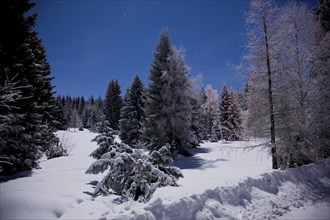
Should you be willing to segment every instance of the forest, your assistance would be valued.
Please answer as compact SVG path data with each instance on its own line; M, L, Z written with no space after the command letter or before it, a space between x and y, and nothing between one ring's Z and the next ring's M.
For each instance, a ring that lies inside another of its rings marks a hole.
M51 68L47 60L46 50L35 29L37 14L25 15L35 5L27 0L8 0L0 2L0 28L3 32L0 37L0 175L7 175L27 170L38 169L40 159L44 157L50 159L68 155L68 151L55 134L59 130L87 130L99 134L93 140L100 147L90 154L96 160L85 172L95 174L108 172L96 187L95 194L111 189L119 194L130 193L135 200L147 201L158 186L177 185L176 181L183 176L180 170L171 165L176 154L186 157L193 156L192 149L197 149L202 142L237 141L260 138L263 142L251 147L262 146L269 150L272 160L272 169L285 169L298 167L330 157L330 73L330 0L319 0L316 9L298 1L293 1L277 7L274 1L266 0L252 0L245 17L247 31L244 54L241 63L237 65L237 70L246 77L244 91L236 91L227 86L225 82L218 82L220 93L210 85L203 87L191 77L185 58L184 50L177 48L171 41L170 30L163 28L155 48L148 75L149 82L145 85L137 74L124 93L117 79L109 79L109 83L104 97L73 97L56 95L56 88L52 85ZM114 141L117 134L122 143Z

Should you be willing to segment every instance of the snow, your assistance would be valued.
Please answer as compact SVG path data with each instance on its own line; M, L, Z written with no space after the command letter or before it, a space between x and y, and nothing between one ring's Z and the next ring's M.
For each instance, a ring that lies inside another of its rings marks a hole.
M31 172L24 172L8 177L0 177L0 219L53 219L57 218L66 219L305 219L330 219L329 213L330 201L330 159L296 169L284 171L272 171L271 166L271 159L267 156L268 152L259 148L244 151L243 147L258 142L231 142L205 143L199 148L192 150L195 156L191 157L176 157L174 166L180 167L184 177L178 180L179 187L168 187L158 188L149 202L141 203L130 200L123 203L120 197L114 195L91 197L97 182L102 179L103 175L88 175L84 172L95 160L88 156L97 147L96 143L91 141L97 134L86 131L62 131L57 133L71 149L71 156L46 160L41 162L42 169Z

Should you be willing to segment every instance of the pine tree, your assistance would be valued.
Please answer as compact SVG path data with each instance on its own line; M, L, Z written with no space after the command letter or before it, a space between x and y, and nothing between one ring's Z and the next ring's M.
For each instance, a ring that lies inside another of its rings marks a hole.
M127 144L133 147L137 147L143 141L142 136L142 126L144 118L145 118L144 113L144 99L143 101L144 89L143 84L138 75L134 79L129 89L128 89L124 98L123 105L121 112L121 118L119 122L120 131L119 135L122 141Z
M111 80L109 83L106 94L105 99L105 104L104 102L105 108L105 114L106 118L110 123L111 128L118 131L119 127L120 112L122 105L122 100L120 94L121 92L120 87L117 80Z

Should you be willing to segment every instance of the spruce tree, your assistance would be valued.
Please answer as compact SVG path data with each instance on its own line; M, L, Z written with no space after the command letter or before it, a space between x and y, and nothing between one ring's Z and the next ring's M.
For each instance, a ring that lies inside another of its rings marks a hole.
M169 59L169 72L164 72L162 76L165 82L162 95L164 103L162 110L166 116L165 121L162 121L164 133L168 135L169 142L178 152L185 155L190 155L186 148L198 145L198 141L192 129L192 105L191 101L193 100L191 85L189 78L188 68L185 62L183 51L178 51L174 48L172 48L173 52Z
M123 106L121 112L121 118L119 122L120 131L119 135L122 141L130 146L135 147L142 143L142 126L144 118L144 99L143 101L144 89L143 84L138 75L134 79L130 87L127 91L123 101Z
M111 80L109 83L105 97L105 104L104 102L105 108L105 114L106 118L110 123L110 127L115 130L118 130L119 128L120 111L122 107L122 99L120 95L121 92L120 87L117 80Z
M204 105L205 100L201 100L199 96L201 94L199 93L197 94L193 94L195 95L191 98L192 112L192 129L196 137L198 143L202 142L202 140L206 140L207 139L207 135L204 123L205 121L205 116L202 107L203 103ZM205 98L205 94L203 90L201 90L204 95Z
M231 127L230 134L228 139L232 141L237 141L242 140L242 134L243 130L242 121L242 116L240 104L238 98L238 94L233 91L231 91L230 90L229 95L231 102L229 103L231 103L228 109L229 115L229 120Z
M191 85L189 81L188 70L181 52L177 52L171 45L168 32L165 28L161 33L154 55L154 60L151 67L149 78L151 82L149 86L146 102L146 119L144 136L149 142L149 150L158 149L168 143L172 145L172 151L177 151L182 154L187 155L191 154L185 148L195 146L198 142L196 137L192 130L192 107L191 103L192 97L192 92Z
M233 125L231 123L230 119L232 116L230 111L229 110L230 107L232 103L232 101L228 91L226 85L224 84L222 89L220 102L219 103L220 113L220 117L222 132L223 138L228 141L231 134Z
M163 73L169 72L169 59L173 54L172 47L167 29L163 29L161 33L160 38L155 50L153 64L152 62L149 77L150 82L146 99L146 105L145 109L146 119L145 124L144 137L148 140L149 144L149 150L158 149L170 141L166 133L162 129L164 125L160 124L167 120L166 115L162 110L164 104L163 95L163 89L165 86L165 82L163 76L162 78Z
M8 125L6 131L1 133L0 151L0 155L10 159L11 166L6 166L3 170L8 173L17 171L30 169L38 167L38 160L46 150L53 146L57 142L56 138L52 132L56 127L58 121L55 111L59 109L53 108L56 104L52 98L53 93L52 89L49 64L47 62L44 49L39 38L33 29L35 25L36 14L24 17L24 14L35 5L25 1L12 1L1 1L0 6L0 29L7 33L0 36L0 72L1 86L5 83L6 79L15 79L22 98L14 102L11 108L2 108L0 114L7 119L15 119L6 122Z

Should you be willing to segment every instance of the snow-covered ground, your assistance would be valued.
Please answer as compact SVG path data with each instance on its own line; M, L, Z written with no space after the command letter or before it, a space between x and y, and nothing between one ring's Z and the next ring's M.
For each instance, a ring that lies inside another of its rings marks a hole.
M119 204L115 202L118 196L114 195L94 197L91 196L95 182L101 179L103 175L90 175L84 174L89 165L94 161L89 155L98 145L89 141L96 135L87 131L65 132L61 131L57 133L67 146L72 148L71 156L42 161L41 165L42 169L31 172L24 172L12 177L1 178L0 189L0 219L53 219L57 218L66 219L303 219L330 219L330 159L296 169L285 171L271 171L271 161L267 153L259 148L248 151L242 148L247 145L255 144L251 142L203 143L200 148L194 150L195 156L190 158L180 157L176 158L175 165L182 169L184 177L178 181L179 187L166 187L157 189L151 200L144 204L132 201Z

